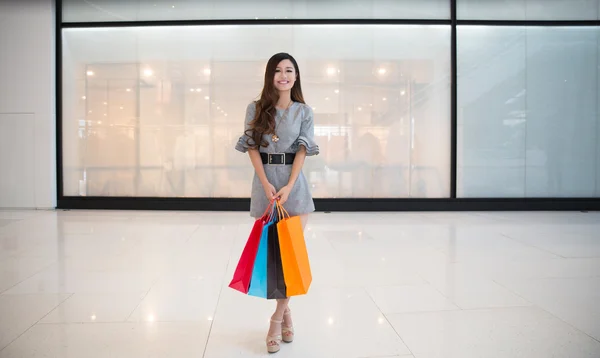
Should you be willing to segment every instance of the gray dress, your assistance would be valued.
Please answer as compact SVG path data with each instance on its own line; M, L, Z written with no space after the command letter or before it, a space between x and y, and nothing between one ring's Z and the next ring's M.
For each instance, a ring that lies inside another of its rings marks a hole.
M260 152L271 153L296 153L301 145L305 147L307 156L318 155L319 149L314 139L314 121L312 108L304 103L293 102L289 108L287 116L284 116L285 110L277 109L276 122L276 131L279 141L273 143L271 135L264 135L264 139L269 143L269 147L260 147ZM284 206L291 216L306 214L315 210L310 188L306 178L301 171ZM257 174L255 173L252 184L250 216L257 218L263 214L269 203ZM287 184L292 170L292 165L271 165L265 164L264 167L267 179L278 191ZM255 111L255 102L249 104L246 111L245 130L249 129L249 123L254 119ZM248 147L247 141L249 137L244 133L237 142L235 149L243 153L247 153Z

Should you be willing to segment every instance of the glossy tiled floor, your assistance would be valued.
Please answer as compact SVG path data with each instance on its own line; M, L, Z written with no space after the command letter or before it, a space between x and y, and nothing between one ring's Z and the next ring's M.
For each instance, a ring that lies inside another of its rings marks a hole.
M291 300L298 337L293 344L283 346L279 357L334 357L497 358L600 357L600 213L535 213L318 213L311 216L306 236L315 278L309 295ZM73 211L0 211L0 358L17 357L126 357L267 357L263 343L273 302L245 296L227 287L253 221L244 213Z

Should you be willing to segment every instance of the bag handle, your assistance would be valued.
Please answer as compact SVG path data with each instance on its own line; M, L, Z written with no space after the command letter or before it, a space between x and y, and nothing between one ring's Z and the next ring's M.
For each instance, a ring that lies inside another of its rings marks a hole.
M276 203L277 206L280 220L287 218L290 218L290 216L286 209L280 203L278 199Z
M269 222L274 222L278 221L278 217L279 217L277 209L276 201L273 201L272 210L269 218Z
M261 219L269 219L267 222L271 220L272 216L273 216L274 206L275 201L273 200L271 200L265 211L261 217Z
M278 215L278 219L281 220L284 218L283 213L281 209L281 206L278 199L276 202L276 204Z

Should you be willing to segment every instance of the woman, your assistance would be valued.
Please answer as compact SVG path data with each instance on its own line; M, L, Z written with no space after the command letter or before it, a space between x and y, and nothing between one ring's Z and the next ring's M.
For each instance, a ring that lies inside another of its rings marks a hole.
M319 149L314 140L314 128L312 108L305 104L302 93L299 69L296 60L288 53L278 53L270 58L266 67L263 89L259 100L248 105L246 112L245 133L238 141L235 149L248 154L255 170L251 195L251 217L260 218L272 200L279 200L291 216L301 216L303 227L306 226L308 214L314 211L314 205L308 183L302 172L302 167L306 156L318 154ZM277 300L277 307L271 319L266 341L268 353L279 352L281 340L292 343L294 336L291 314L289 307L289 298Z

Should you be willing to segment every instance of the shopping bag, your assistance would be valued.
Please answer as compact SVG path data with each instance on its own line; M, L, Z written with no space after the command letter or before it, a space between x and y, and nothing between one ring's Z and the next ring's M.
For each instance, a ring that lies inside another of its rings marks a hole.
M260 241L264 227L268 220L270 220L270 215L273 215L273 202L270 203L262 217L256 220L241 255L229 287L246 294L248 293L249 287L251 280L256 257Z
M286 210L277 201L276 205L279 219L276 225L278 234L283 271L286 288L286 294L288 297L306 294L312 282L312 276L301 220L299 216L290 217Z
M256 297L267 298L267 262L268 240L268 229L274 225L274 217L269 222L264 225L261 235L260 241L257 252L252 273L248 294Z
M268 229L268 241L267 264L267 299L283 299L287 298L286 293L286 287L282 265L281 255L278 235L277 226L277 222L274 222Z
M248 294L257 297L266 298L267 290L267 251L268 229L273 223L271 222L266 224L263 228L252 272L252 275L249 287Z
M248 293L251 277L262 233L265 223L262 219L255 220L255 222L247 242L241 255L232 279L229 285L229 287L243 293Z

